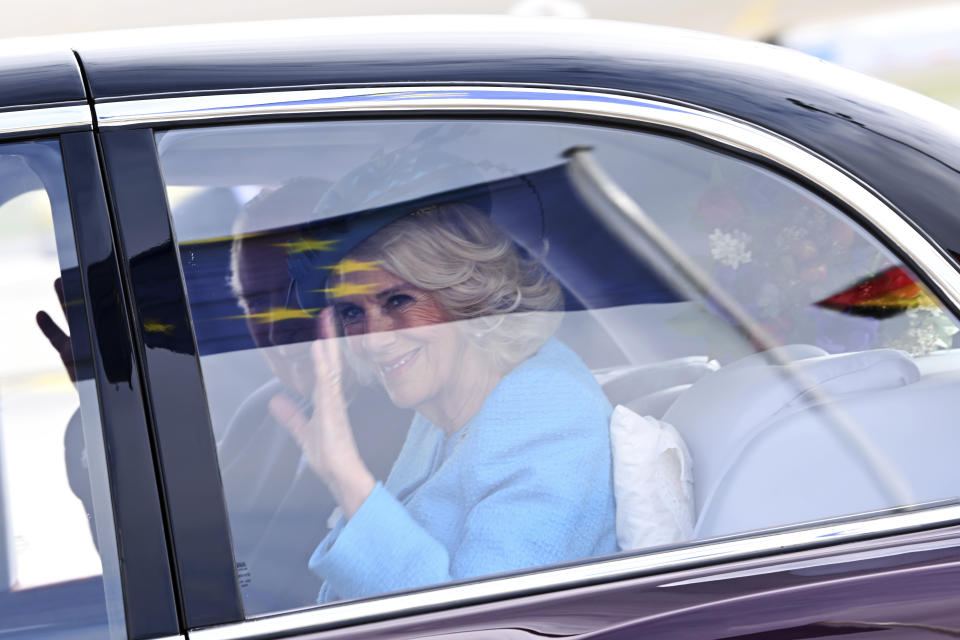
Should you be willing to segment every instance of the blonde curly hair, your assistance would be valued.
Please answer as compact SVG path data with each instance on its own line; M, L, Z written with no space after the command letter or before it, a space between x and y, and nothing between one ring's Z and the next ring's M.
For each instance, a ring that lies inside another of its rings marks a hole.
M381 268L423 290L431 292L442 307L456 320L463 320L468 337L488 353L494 365L504 373L533 355L555 331L562 317L563 293L557 281L547 273L538 260L523 255L510 238L491 221L489 217L470 205L455 202L424 207L382 228L353 249L347 257L356 260L376 260Z

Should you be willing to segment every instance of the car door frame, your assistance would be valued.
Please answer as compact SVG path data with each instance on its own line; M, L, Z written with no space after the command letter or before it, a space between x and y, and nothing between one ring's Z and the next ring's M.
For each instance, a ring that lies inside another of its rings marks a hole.
M442 117L489 117L550 119L653 130L698 141L746 158L783 173L836 204L903 259L953 313L960 316L960 276L948 255L873 191L847 173L791 141L730 117L686 105L613 93L542 87L505 87L413 84L349 89L308 89L98 102L95 113L132 302L132 312L145 369L148 403L159 449L160 471L173 539L174 558L189 638L204 640L271 637L322 630L447 609L483 607L492 602L551 597L549 593L635 586L654 576L713 567L726 569L751 559L951 527L960 523L960 506L954 501L902 508L713 539L687 545L585 561L546 570L451 584L432 589L244 620L236 581L225 505L219 489L219 472L193 331L162 344L144 347L144 328L155 302L148 298L150 280L160 274L173 284L165 293L168 309L160 324L190 327L190 315L156 151L154 129L210 124L351 118ZM165 410L174 400L183 404L174 411ZM454 625L456 612L446 616Z
M118 558L103 565L118 564L126 637L132 640L180 636L181 629L167 549L166 524L157 483L154 452L144 411L140 369L129 329L125 290L97 151L91 108L87 101L73 100L65 103L21 105L0 112L0 143L51 138L59 143L75 241L88 335L75 336L75 351L92 354L92 375L96 384ZM37 78L50 80L53 76L38 68Z

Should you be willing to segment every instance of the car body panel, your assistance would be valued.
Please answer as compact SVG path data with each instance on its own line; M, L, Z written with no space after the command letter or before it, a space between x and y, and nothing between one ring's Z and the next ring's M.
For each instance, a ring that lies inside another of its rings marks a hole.
M22 52L13 43L6 43L6 47L0 48L0 110L10 110L31 106L61 104L86 104L86 93L77 61L72 52L66 48L59 48L32 53Z
M43 48L31 53L29 47L24 51L17 47L7 48L0 44L0 140L30 137L67 131L92 130L92 119L78 62L70 50L63 48Z
M180 587L181 615L188 628L243 618L239 592L236 582L229 528L223 500L215 448L180 271L177 248L173 239L152 136L150 131L109 132L101 136L106 172L129 278L135 330L148 386L147 397L171 535L185 542L172 546Z
M297 636L308 638L422 638L439 636L459 639L560 637L581 638L753 638L818 638L870 632L889 634L882 637L915 637L933 626L954 633L960 626L960 613L955 606L954 586L960 577L960 550L956 541L957 527L859 543L645 577L520 598L356 625ZM231 637L199 631L190 637Z
M696 105L747 120L788 137L833 161L874 188L947 249L960 252L960 218L950 203L960 199L960 186L955 179L960 168L960 130L950 118L952 110L933 101L800 54L767 45L681 31L595 21L550 23L499 18L403 18L364 20L325 20L300 23L292 29L277 25L223 27L203 39L184 31L176 43L151 44L150 38L114 48L78 47L96 102L160 96L324 86L487 83L575 87L627 92ZM901 124L904 118L914 120L908 132Z
M136 199L147 193L158 193L158 186L151 180L131 190L127 196L128 206L121 206L117 209L123 225L127 225L136 236L126 246L133 264L148 259L173 264L176 260L176 250L171 242L166 217L154 215L151 220L136 225L135 219L146 214L144 208L135 207ZM178 286L172 287L160 296L158 284L171 281L175 278L169 267L167 276L159 278L156 274L139 276L133 275L136 281L134 297L138 299L140 317L163 317L161 324L172 327L184 326L186 322L182 309L186 303L182 298L183 293ZM172 375L169 370L159 368L149 376L158 382L154 382L155 403L167 407L176 397L184 404L203 403L202 387L192 374L186 375L184 370ZM149 147L149 132L141 129L129 129L111 124L108 128L104 128L101 134L107 154L117 154L117 167L139 167L141 171L148 164L153 162L150 148L141 148L137 155L127 155L127 146L114 144L114 140L140 141L137 147ZM192 337L172 329L169 334L149 336L143 338L152 351L173 351L179 359L194 351ZM223 551L219 543L225 538L206 535L195 535L198 531L191 531L188 538L190 547L195 549L206 548L215 553L199 554L208 560ZM209 469L215 464L212 450L207 464L181 464L171 463L169 469L180 469L181 479L187 486L201 486L203 481L198 473L194 479L192 470ZM182 429L189 433L196 433L210 428L198 422L191 427L186 419L169 420L161 429ZM205 615L215 622L229 622L232 616L209 609ZM218 511L222 512L222 506L215 496L208 496L210 508L202 511L208 515ZM318 610L318 615L304 624L311 626L322 624L323 616ZM253 625L238 625L237 633L244 633L245 628L255 634L260 634ZM118 184L133 184L133 180L118 175L112 179ZM177 519L178 500L171 499L170 507ZM181 516L187 521L199 521L195 513ZM200 571L200 564L193 562L184 565L191 567L191 571ZM322 104L331 104L332 97L316 97ZM158 304L162 299L171 304L166 310ZM151 357L147 354L148 367L152 370L153 365L149 364ZM156 105L143 105L148 110ZM505 107L503 111L509 115L509 107ZM230 576L228 567L222 572ZM694 557L699 552L694 550L690 552ZM195 495L191 501L200 502ZM190 606L204 606L201 602ZM202 98L196 102L203 104ZM131 220L123 222L127 216ZM168 469L166 476L172 475ZM300 624L294 620L291 624ZM384 107L384 114L389 114ZM374 610L377 603L372 603ZM274 94L280 97L284 94Z
M96 379L99 393L105 444L108 452L124 452L120 455L107 455L108 473L114 489L112 498L118 545L123 550L120 565L127 629L131 638L174 634L180 629L176 595L168 551L164 509L154 467L155 456L145 413L140 368L126 311L125 294L94 136L90 131L62 135L61 142L71 207L74 213L79 263L85 291L93 343L93 371L89 374Z

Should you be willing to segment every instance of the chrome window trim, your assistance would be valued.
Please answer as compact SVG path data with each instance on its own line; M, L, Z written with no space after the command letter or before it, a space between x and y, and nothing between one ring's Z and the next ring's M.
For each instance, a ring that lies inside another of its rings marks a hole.
M72 105L74 106L42 107L10 111L0 112L0 135L7 134L15 134L81 127L92 127L93 121L89 106L84 105Z
M548 590L594 584L686 569L776 553L799 551L827 543L834 544L952 524L960 524L960 503L910 512L765 534L751 535L629 557L607 560L466 584L439 587L433 589L280 614L219 626L187 631L188 640L252 640L333 628L343 624L379 620L402 614L409 615L446 607L474 604L496 599L541 593Z
M98 125L105 129L123 126L186 123L196 124L240 117L304 114L318 115L383 114L411 112L443 115L489 111L588 117L610 121L655 125L695 135L766 159L799 174L846 203L894 243L916 264L921 266L936 288L956 309L960 309L960 274L937 248L869 189L840 169L793 142L758 127L721 114L640 98L599 92L516 87L451 86L302 90L150 99L96 104L95 108Z
M795 143L763 129L721 114L639 98L598 92L515 87L444 86L440 87L395 87L288 91L150 99L96 104L95 112L101 128L171 124L200 124L239 118L298 114L327 116L413 113L424 116L519 112L539 115L582 116L610 122L653 125L700 137L766 159L802 176L850 206L921 267L936 289L957 309L960 305L960 274L943 254L907 221L853 177ZM960 523L960 504L917 510L874 513L837 521L739 536L680 548L458 585L436 587L422 591L275 615L219 626L188 631L188 640L252 639L333 627L343 624L540 592L553 588L566 588L764 555Z

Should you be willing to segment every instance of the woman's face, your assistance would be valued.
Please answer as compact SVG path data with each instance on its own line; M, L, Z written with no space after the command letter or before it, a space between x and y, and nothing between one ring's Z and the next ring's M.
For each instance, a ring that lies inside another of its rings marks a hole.
M450 316L439 304L432 293L414 286L389 272L368 263L361 263L368 265L364 270L353 271L340 277L329 293L333 300L338 317L352 351L370 365L394 404L403 408L413 408L428 416L437 409L442 413L456 387L455 381L462 375L462 357L466 341L460 330L450 322Z

